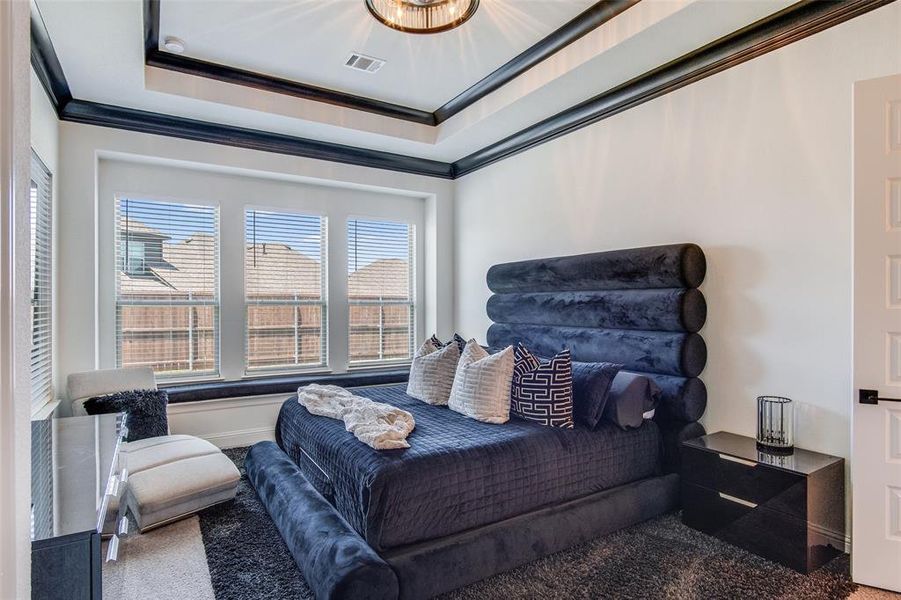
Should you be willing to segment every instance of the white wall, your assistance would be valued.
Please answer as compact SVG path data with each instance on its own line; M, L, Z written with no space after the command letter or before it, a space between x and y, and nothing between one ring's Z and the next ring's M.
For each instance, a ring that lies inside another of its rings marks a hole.
M708 365L702 376L709 388L709 402L704 421L709 431L724 430L754 435L756 395L783 394L798 400L798 445L843 456L849 456L851 389L851 198L852 83L901 71L901 5L895 3L475 173L456 182L456 325L464 334L484 337L487 327L485 274L490 265L503 261L678 242L697 242L708 255L708 276L702 288L710 308L703 334L709 349Z
M54 108L32 68L31 73L31 147L52 174L52 263L56 263L57 258L59 223L57 216L59 201L58 169L59 159L59 122ZM53 333L52 362L54 370L53 374L55 395L59 395L64 389L57 367L58 361L59 335L57 270L53 269L52 299L53 311L52 319Z

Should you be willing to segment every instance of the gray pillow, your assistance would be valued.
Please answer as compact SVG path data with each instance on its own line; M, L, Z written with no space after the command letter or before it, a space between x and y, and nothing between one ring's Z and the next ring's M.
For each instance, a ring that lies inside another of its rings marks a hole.
M658 385L648 377L635 373L620 371L614 378L609 390L606 405L603 412L603 419L614 423L624 430L641 426L644 420L644 414L656 408L660 399L661 391Z
M431 338L422 344L413 359L408 382L407 394L426 403L434 405L446 405L450 395L460 354L457 344L451 343L442 347L437 347Z

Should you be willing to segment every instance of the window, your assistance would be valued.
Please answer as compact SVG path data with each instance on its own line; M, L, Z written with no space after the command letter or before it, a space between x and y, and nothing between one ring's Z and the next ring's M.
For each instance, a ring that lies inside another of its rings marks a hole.
M270 369L283 370L321 366L327 363L326 290L326 218L295 213L245 209L245 291L246 313L246 371Z
M31 271L30 276L31 298L32 340L30 360L32 411L53 400L52 367L52 181L50 172L37 156L32 152L30 195L30 257Z
M348 243L349 364L354 365L409 361L412 357L415 331L414 226L406 223L366 220L348 220Z
M116 345L118 366L151 366L159 377L186 377L217 374L219 366L219 280L218 257L219 234L218 211L216 207L166 202L119 198L116 204Z

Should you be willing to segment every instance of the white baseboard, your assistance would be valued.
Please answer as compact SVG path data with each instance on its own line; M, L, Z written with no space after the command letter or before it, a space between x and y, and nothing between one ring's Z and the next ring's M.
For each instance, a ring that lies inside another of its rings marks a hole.
M221 448L228 448L248 446L260 441L274 439L275 425L279 410L288 395L278 395L230 398L195 402L171 404L168 409L169 424L171 433L192 435L207 440Z
M275 439L274 432L274 427L266 426L241 430L223 432L204 435L203 438L222 449L250 446L261 441L271 441Z

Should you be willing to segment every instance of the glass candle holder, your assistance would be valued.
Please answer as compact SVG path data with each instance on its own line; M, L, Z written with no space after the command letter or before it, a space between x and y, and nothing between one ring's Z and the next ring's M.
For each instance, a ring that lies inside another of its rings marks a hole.
M764 451L780 453L790 453L793 449L794 417L792 399L776 396L759 396L757 399L758 407L757 440L758 447Z

